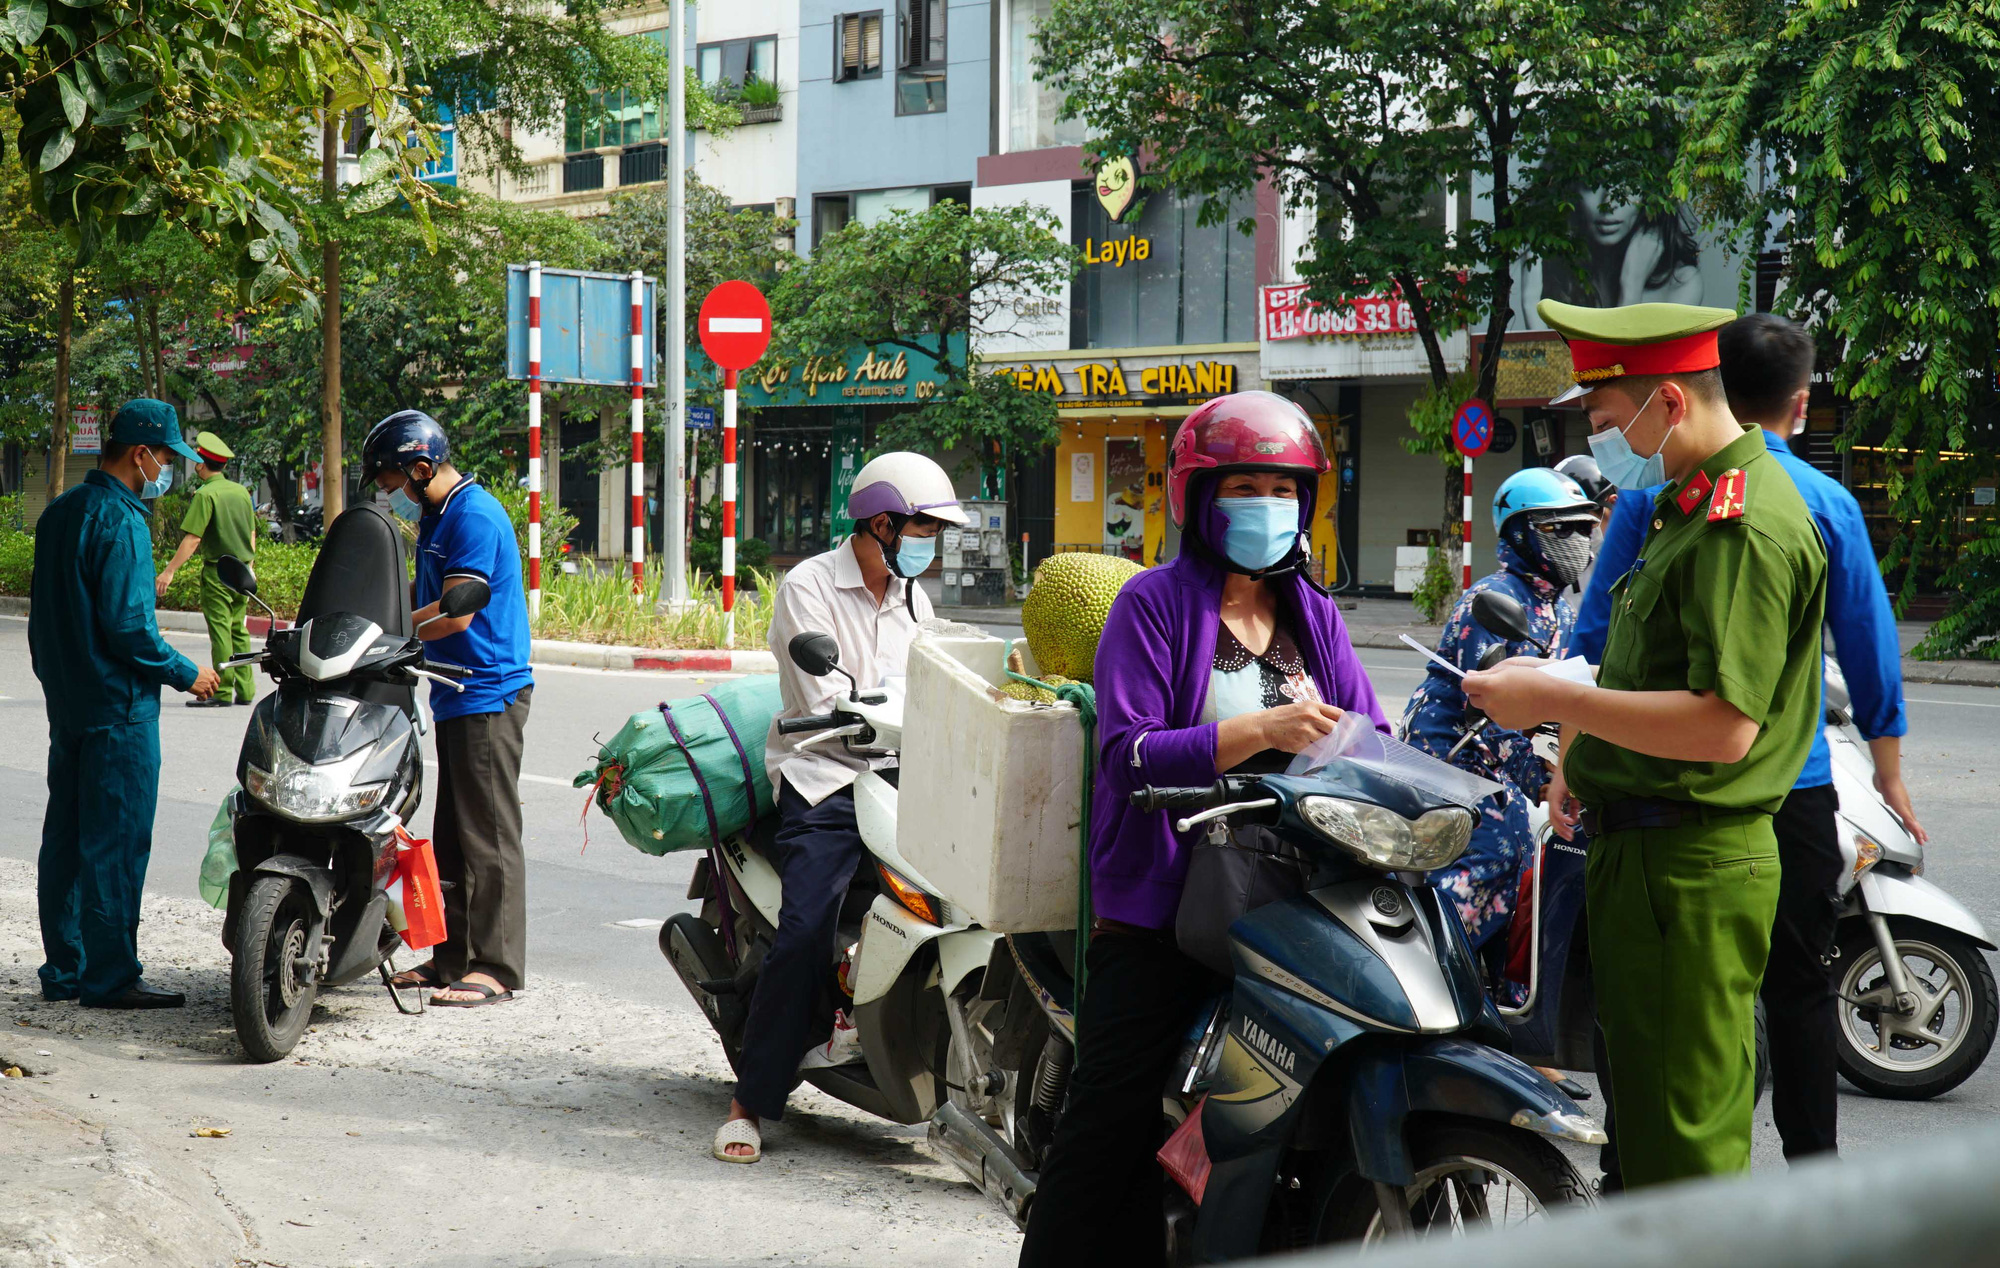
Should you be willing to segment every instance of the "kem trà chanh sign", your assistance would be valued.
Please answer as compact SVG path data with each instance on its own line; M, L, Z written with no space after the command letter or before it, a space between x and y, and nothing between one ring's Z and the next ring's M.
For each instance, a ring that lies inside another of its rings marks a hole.
M1074 408L1094 404L1165 404L1210 398L1236 391L1237 366L1221 360L1179 361L1144 367L1126 367L1116 360L1107 362L1088 362L1064 367L1049 362L1000 367L994 372L1010 377L1021 390L1048 393L1058 398L1058 405Z

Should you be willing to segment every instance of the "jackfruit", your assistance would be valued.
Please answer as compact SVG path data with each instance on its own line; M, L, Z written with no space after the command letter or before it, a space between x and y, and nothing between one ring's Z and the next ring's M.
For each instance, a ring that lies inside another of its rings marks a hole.
M1080 552L1066 552L1050 556L1037 567L1030 591L1022 607L1022 624L1030 648L1044 676L1059 675L1084 683L1092 682L1097 645L1114 599L1124 584L1144 569L1138 564L1119 556Z
M1017 680L1011 680L999 689L1002 695L1027 702L1041 704L1055 704L1059 698L1055 692L1034 684ZM1038 680L1054 687L1073 681L1061 675L1046 675Z

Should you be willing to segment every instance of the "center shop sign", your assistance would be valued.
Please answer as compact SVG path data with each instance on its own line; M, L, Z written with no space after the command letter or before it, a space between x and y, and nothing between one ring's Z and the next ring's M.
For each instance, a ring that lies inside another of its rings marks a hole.
M1358 338L1415 334L1416 328L1412 306L1395 294L1369 296L1325 305L1306 300L1307 284L1293 284L1261 287L1261 333L1264 341L1280 341L1311 338Z
M871 404L924 404L936 396L948 379L932 356L900 346L884 344L850 349L845 355L817 355L800 361L762 362L742 378L740 402L751 407L823 406ZM950 355L957 364L964 365L964 336L954 336L950 342Z
M1152 365L1131 365L1128 358L1113 358L1107 361L1066 364L1052 362L1000 365L994 372L1011 378L1020 390L1043 392L1055 396L1059 408L1131 407L1198 403L1237 391L1240 377L1237 364L1229 360L1170 361Z

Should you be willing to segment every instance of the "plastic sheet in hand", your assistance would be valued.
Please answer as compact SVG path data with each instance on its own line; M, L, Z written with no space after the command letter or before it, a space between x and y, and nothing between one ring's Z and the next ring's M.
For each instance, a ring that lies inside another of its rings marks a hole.
M1344 713L1332 732L1296 756L1287 770L1287 775L1309 775L1340 759L1360 764L1431 795L1474 810L1485 798L1505 790L1500 784L1451 765L1376 729L1367 715L1352 711Z

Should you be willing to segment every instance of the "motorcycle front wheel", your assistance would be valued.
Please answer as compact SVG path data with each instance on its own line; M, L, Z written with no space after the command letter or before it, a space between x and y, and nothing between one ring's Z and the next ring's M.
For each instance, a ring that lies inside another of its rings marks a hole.
M262 1064L279 1060L290 1053L309 1021L317 990L316 969L308 960L308 940L316 913L308 886L292 876L260 875L247 891L235 927L231 981L231 1010L237 1034L249 1059Z
M1476 1230L1509 1231L1540 1225L1554 1209L1591 1202L1587 1184L1551 1142L1521 1130L1479 1122L1466 1121L1425 1127L1413 1133L1411 1153L1416 1182L1405 1190L1413 1239L1456 1239ZM1375 1186L1351 1173L1319 1176L1306 1194L1302 1224L1292 1237L1275 1239L1303 1247L1355 1242L1374 1247L1398 1236L1385 1223Z
M1891 918L1890 933L1918 1003L1912 1015L1897 1013L1877 946L1865 919L1848 919L1839 928L1838 1064L1844 1079L1870 1095L1896 1099L1929 1099L1957 1087L1976 1071L1991 1050L2000 1020L2000 990L1981 950L1963 936L1941 928Z

